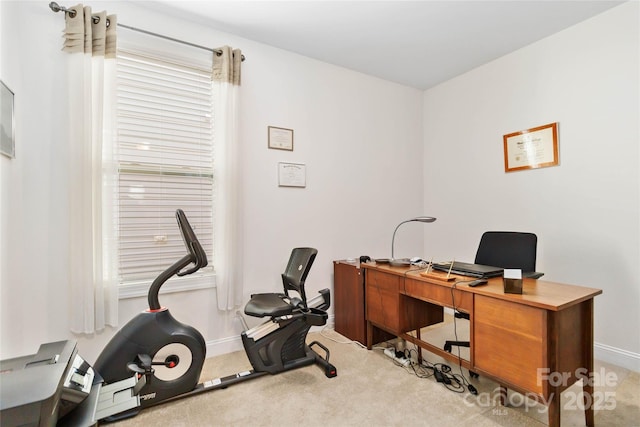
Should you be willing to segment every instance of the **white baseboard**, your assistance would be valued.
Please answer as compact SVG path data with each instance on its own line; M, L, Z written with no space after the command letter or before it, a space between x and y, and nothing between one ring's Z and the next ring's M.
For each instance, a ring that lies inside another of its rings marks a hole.
M605 362L631 370L636 372L640 372L640 354L598 343L594 343L594 358Z
M225 339L206 341L206 358L238 351L243 349L242 341L240 336L239 336L224 338Z

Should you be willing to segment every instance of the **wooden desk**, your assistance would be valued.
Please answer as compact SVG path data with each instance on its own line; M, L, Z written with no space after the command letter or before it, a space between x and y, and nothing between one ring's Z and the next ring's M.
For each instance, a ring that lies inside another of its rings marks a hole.
M593 402L593 298L603 292L599 289L589 288L524 278L522 295L504 294L502 278L490 279L488 285L472 288L463 283L448 282L420 275L420 271L374 263L361 265L365 273L365 292L368 345L371 349L373 331L379 328L400 337L440 356L458 362L458 357L421 339L420 328L443 321L443 306L470 314L470 360L461 360L462 365L468 369L496 380L500 384L503 405L507 387L548 404L550 426L560 426L560 393L581 378L585 378L583 389L585 393L585 419L588 426L594 426L593 407L589 403ZM466 276L458 280L470 280Z

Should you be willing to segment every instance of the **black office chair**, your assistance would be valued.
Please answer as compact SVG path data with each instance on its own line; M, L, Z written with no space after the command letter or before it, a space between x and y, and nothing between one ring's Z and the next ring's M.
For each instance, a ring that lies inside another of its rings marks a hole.
M517 232L489 231L483 234L475 258L475 263L509 269L521 269L524 277L536 279L542 277L544 273L536 272L537 237L534 233Z
M306 340L308 332L312 326L322 326L326 324L328 316L326 311L330 305L330 292L328 288L319 291L319 295L308 302L306 297L305 282L318 251L313 248L294 248L291 253L286 269L282 276L284 293L262 293L252 295L244 310L245 314L255 317L270 317L265 323L249 330L244 331L241 336L246 353L255 371L273 374L315 363L323 367L327 377L336 376L336 368L329 363L329 350L319 342L313 341L307 345ZM326 353L324 357L312 350L314 346L320 347Z
M534 233L521 232L489 231L482 235L476 254L475 264L487 265L509 269L521 269L523 277L537 279L543 276L544 273L536 272L537 237ZM444 347L444 351L451 352L452 346L469 347L470 343L467 341L446 341ZM453 315L457 318L461 318L469 320L469 314L456 311ZM473 372L471 376L476 376Z

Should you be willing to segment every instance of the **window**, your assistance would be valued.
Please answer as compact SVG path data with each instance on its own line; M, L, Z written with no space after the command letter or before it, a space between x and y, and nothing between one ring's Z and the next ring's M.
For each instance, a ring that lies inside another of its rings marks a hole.
M210 260L213 250L213 106L211 88L212 52L124 29L119 34L117 57L117 99L116 126L118 177L119 184L116 199L119 230L118 259L121 297L144 295L150 283L157 275L184 255L185 250L175 217L177 207L184 210ZM213 285L213 270L211 266L182 281L172 279L180 287L205 287Z

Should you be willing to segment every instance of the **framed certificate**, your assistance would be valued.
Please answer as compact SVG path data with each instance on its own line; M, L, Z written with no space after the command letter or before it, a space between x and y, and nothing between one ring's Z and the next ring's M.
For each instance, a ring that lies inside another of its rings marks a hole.
M539 168L558 165L558 122L545 125L509 134L503 136L504 152L505 172L509 172L527 169Z
M284 150L293 151L293 130L291 129L281 128L272 126L268 126L268 148L273 149L277 149Z
M306 165L298 163L290 163L280 162L278 165L278 183L280 187L306 187Z

